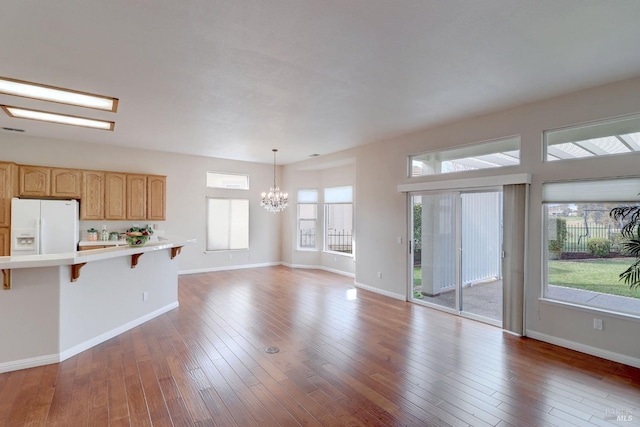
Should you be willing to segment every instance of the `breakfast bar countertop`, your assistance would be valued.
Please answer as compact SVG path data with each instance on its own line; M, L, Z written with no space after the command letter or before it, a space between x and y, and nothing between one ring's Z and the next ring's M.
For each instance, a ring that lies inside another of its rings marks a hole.
M67 265L72 265L143 253L185 246L185 245L195 243L197 239L175 238L159 237L159 239L140 246L128 246L126 242L114 241L90 242L97 245L116 244L111 247L100 249L96 249L89 251L78 251L55 254L8 256L0 257L0 269L12 269L45 267Z

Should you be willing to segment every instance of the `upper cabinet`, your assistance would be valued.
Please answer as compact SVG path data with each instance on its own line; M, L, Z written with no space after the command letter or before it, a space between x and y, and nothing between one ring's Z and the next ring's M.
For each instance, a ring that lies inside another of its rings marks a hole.
M146 212L147 204L147 175L127 174L127 220L143 220L147 218Z
M82 188L80 206L80 220L103 220L105 217L105 173L98 171L82 171Z
M126 220L127 183L126 174L120 173L106 172L105 175L105 200L104 198L105 208L104 219L109 220Z
M166 218L166 176L155 176L151 175L147 177L147 219L154 221L164 221Z
M53 197L76 199L81 198L82 188L82 171L73 169L51 168L51 191L50 195Z
M0 162L0 227L10 226L10 205L12 197L76 199L80 199L80 220L141 220L164 221L166 217L166 177L157 175L135 174L25 165L18 165L6 162Z
M11 198L15 195L15 189L17 181L16 171L17 173L17 165L10 163L0 162L0 227L10 227Z
M29 166L19 165L19 196L38 197L46 197L50 195L51 168L39 166Z

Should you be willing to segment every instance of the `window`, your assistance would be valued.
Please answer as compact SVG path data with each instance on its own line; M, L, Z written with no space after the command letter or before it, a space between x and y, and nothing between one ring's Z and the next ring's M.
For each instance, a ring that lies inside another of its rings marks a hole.
M353 254L353 190L351 186L326 188L324 192L325 212L325 238L324 251L348 254Z
M318 247L316 246L317 224L317 205L318 193L316 189L299 189L297 199L298 203L297 207L298 229L298 239L297 248L300 250L314 250Z
M613 220L609 214L613 208L623 206L635 206L639 205L640 177L602 180L550 183L543 185L543 202L546 240L544 245L545 255L544 294L545 298L624 313L640 314L640 292L633 290L620 279L620 275L637 259L626 252L622 244L625 240L620 232L624 223Z
M409 156L409 163L410 167L409 176L413 177L461 172L473 170L504 167L509 166L516 166L520 164L520 136L501 139L474 144L456 148L418 154Z
M206 251L232 250L245 249L249 249L249 201L245 199L237 199L207 198L207 238Z
M206 179L206 186L209 188L233 189L248 190L249 188L249 179L248 175L240 174L235 174L212 172L207 172Z
M640 116L632 116L583 125L548 131L544 132L544 146L546 150L546 161L553 161L584 158L589 157L629 153L640 151Z

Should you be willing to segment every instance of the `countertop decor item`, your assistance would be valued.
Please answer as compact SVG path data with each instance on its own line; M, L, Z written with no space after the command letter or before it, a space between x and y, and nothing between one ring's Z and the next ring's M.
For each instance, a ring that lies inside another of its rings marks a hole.
M127 243L131 246L140 246L145 245L148 241L150 236L148 235L131 235L127 234L126 239Z
M126 237L127 243L131 246L141 246L147 243L154 231L148 226L144 227L133 227L129 228L126 232Z
M97 241L98 239L98 230L97 230L93 228L89 228L91 229L87 230L87 241Z

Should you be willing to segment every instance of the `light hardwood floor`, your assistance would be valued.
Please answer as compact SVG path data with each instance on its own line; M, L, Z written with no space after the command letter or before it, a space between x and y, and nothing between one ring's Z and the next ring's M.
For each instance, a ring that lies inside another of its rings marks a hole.
M353 280L326 272L274 267L180 276L178 308L59 364L0 374L0 426L64 426L104 425L119 426L344 426L542 426L615 426L640 425L640 370L532 340L515 337L487 325L353 288ZM615 415L632 415L632 421L615 421ZM267 354L265 347L278 346L280 353Z

